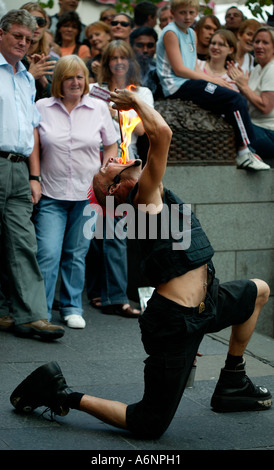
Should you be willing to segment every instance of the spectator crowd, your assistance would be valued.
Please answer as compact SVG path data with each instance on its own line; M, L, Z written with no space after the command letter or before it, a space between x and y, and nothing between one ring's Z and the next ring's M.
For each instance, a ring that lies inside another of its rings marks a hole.
M64 324L72 328L85 328L82 295L85 284L91 305L105 313L138 319L140 311L130 305L127 293L128 281L127 243L123 237L107 238L105 231L102 240L85 238L83 230L84 213L89 205L87 194L95 173L120 151L121 135L119 116L111 104L92 96L92 89L100 87L109 92L132 85L139 96L153 108L156 100L174 99L189 100L222 116L233 126L237 148L236 167L248 171L268 170L273 166L274 140L274 27L253 19L246 19L240 10L233 6L227 10L223 26L214 14L203 15L198 0L173 0L160 8L149 1L137 2L133 16L108 7L96 18L81 18L77 12L80 1L59 0L59 12L51 16L36 2L23 3L20 9L7 11L0 20L0 75L1 79L0 132L0 253L1 263L0 286L0 329L26 338L36 336L50 340L62 337L66 329L51 323L52 309L58 309ZM129 151L130 158L145 158L146 144L143 125L141 121L134 130ZM117 228L122 216L114 219ZM62 281L56 289L59 274ZM137 115L132 111L131 118Z

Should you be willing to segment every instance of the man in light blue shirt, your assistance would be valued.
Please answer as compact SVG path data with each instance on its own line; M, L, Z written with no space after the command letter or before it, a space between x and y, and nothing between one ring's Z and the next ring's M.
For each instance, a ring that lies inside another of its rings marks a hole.
M39 158L32 155L32 151L37 132L36 128L39 124L40 116L35 106L35 82L33 76L28 73L21 60L27 52L37 23L26 10L11 10L0 19L0 79L1 83L0 94L0 210L1 266L7 266L7 282L13 316L10 315L5 293L3 291L0 278L0 329L5 331L13 330L17 336L28 337L37 336L41 338L50 340L62 337L64 333L64 328L50 324L47 319L47 307L45 294L44 281L40 272L36 258L36 239L34 227L31 221L33 205L37 203L41 197L40 174L40 165Z

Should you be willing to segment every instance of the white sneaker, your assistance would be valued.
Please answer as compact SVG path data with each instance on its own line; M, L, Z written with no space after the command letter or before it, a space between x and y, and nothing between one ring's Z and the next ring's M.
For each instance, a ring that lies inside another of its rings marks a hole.
M269 164L264 163L262 159L256 154L255 154L249 150L243 154L239 155L240 154L237 155L236 160L237 168L240 169L253 170L257 171L262 170L269 170L270 168Z
M64 316L64 321L65 321L67 326L71 328L85 328L86 324L85 320L84 319L81 315L73 314L65 317Z

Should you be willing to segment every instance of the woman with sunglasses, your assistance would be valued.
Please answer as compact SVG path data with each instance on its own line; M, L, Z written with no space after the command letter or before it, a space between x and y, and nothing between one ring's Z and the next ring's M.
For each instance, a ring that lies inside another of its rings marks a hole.
M56 58L51 56L49 52L47 39L45 33L48 23L48 19L45 10L41 7L39 3L33 2L28 2L20 8L26 10L35 18L37 25L36 29L34 32L31 44L28 51L28 55L22 61L30 73L34 76L36 84L36 101L41 98L47 97L51 97L51 81L53 72L56 62Z
M109 25L111 24L111 22L114 18L117 13L115 9L110 7L102 11L101 11L100 15L99 20L104 22Z
M129 43L129 37L131 32L133 28L133 20L127 14L123 13L120 13L115 16L111 22L112 34L115 40L116 39L121 39Z

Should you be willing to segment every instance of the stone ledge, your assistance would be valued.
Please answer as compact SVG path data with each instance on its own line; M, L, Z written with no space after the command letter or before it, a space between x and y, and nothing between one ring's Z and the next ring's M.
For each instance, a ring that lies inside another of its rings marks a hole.
M230 165L234 164L236 153L236 149L234 131L231 125L226 122L224 118L209 111L203 109L190 101L182 101L179 99L163 99L155 101L155 108L164 118L172 130L173 134L169 152L168 163L170 165L187 164L191 163L196 164L219 165Z
M189 163L188 165L168 165L165 173L164 180L165 186L176 193L185 203L198 204L205 204L234 203L238 204L243 203L253 203L263 202L267 203L273 201L274 189L274 170L253 172L244 170L238 170L236 166L226 165L198 165Z

